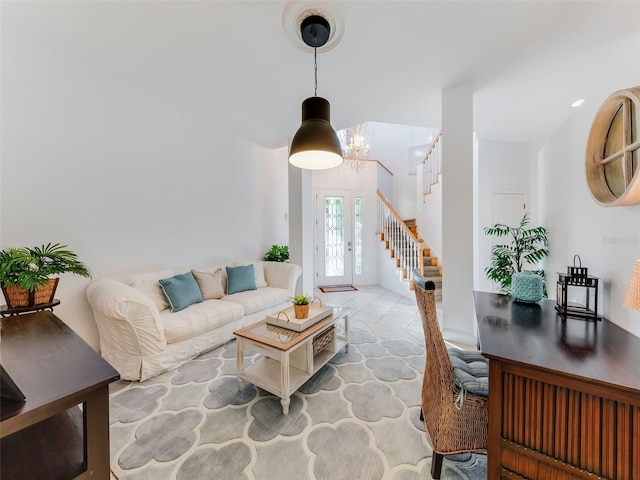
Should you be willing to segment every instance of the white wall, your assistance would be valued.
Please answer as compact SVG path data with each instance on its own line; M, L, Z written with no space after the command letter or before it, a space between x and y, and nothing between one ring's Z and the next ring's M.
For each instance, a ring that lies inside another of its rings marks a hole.
M367 122L373 133L370 142L370 158L378 160L393 173L392 182L392 195L385 195L399 215L405 219L415 218L416 214L415 197L415 177L409 175L409 153L411 137L409 126L376 122ZM414 131L413 137L417 136Z
M377 176L377 189L388 199L393 197L393 174L391 173L379 164L376 164Z
M289 215L290 262L298 264L302 267L302 274L296 288L296 294L302 293L310 295L315 285L315 269L314 262L315 256L314 241L314 231L312 175L312 171L298 168L288 163Z
M439 259L439 265L442 266L442 185L443 184L439 183L431 185L431 193L425 196L424 194L425 188L423 181L424 177L423 173L424 165L418 165L416 200L417 210L417 221L419 234L425 242L425 247L431 249L431 256Z
M288 146L273 150L255 146L259 151L253 169L250 173L259 179L258 184L260 188L258 195L260 210L262 240L267 251L272 244L287 245L289 237L289 198L287 186L288 168Z
M163 267L183 267L261 257L272 243L288 243L285 215L287 206L287 164L281 153L262 148L201 117L166 103L138 89L4 29L2 33L2 68L1 245L37 245L49 242L67 243L92 270L95 278L111 274L146 271ZM96 349L98 345L98 332L83 292L88 280L64 274L56 296L62 300L55 312Z
M589 274L602 277L601 312L607 318L640 337L640 312L623 307L624 297L634 262L640 258L640 206L607 208L598 205L592 198L587 188L585 177L585 154L588 135L595 113L606 97L587 101L544 146L539 154L540 188L540 221L549 229L550 255L545 267L554 285L557 278L556 272L566 272L567 265L572 264L574 254L580 254L583 266L589 267ZM614 88L611 92L630 86L625 84ZM551 288L549 296L555 296L555 288Z
M377 284L385 288L390 291L395 293L415 302L415 295L414 291L410 290L408 281L401 279L401 270L396 268L395 259L391 258L389 250L386 249L384 242L377 242L376 248L377 254L378 273Z
M477 248L474 289L484 291L493 291L491 282L486 278L485 269L489 265L491 242L484 232L484 228L493 224L492 213L492 195L498 193L523 193L526 205L526 209L530 214L530 227L539 225L538 215L536 186L537 168L537 159L528 144L503 142L478 139L478 165L476 177L478 191L475 208L477 213L477 228L476 232ZM552 275L550 280L555 281Z

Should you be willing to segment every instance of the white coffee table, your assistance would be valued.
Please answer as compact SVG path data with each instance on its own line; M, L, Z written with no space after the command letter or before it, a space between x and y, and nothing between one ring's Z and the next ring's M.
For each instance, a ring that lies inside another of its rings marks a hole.
M266 319L235 331L237 346L237 375L240 391L243 387L243 379L279 397L284 415L288 414L291 395L344 347L347 353L349 349L349 321L348 308L334 307L332 314L305 330L298 332L267 324ZM314 341L334 327L333 338L318 352L314 354ZM245 367L244 350L249 349L263 355L258 361Z

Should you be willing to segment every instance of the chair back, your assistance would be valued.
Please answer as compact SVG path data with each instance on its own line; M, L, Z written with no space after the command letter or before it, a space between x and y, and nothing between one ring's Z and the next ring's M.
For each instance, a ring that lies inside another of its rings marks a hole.
M437 316L435 293L435 284L415 271L413 276L414 284L414 290L419 311L421 316L425 338L426 356L426 361L422 392L422 403L426 429L433 447L437 449L438 441L438 433L442 425L442 416L444 411L448 411L455 400L453 394L456 390L455 381L451 364L444 339L442 335Z

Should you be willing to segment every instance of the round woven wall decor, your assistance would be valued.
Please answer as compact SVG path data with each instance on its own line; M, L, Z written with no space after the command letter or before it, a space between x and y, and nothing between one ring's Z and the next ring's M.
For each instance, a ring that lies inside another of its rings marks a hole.
M586 157L586 174L588 187L595 200L602 206L617 206L640 205L640 86L614 92L602 105L596 115L588 139Z

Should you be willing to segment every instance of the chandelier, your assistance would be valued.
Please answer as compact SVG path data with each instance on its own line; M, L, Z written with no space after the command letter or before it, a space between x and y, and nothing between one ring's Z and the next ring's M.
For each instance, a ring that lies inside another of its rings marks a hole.
M357 173L364 167L369 155L370 150L369 139L373 133L366 125L358 125L340 131L340 135L342 146L344 159L350 166Z

